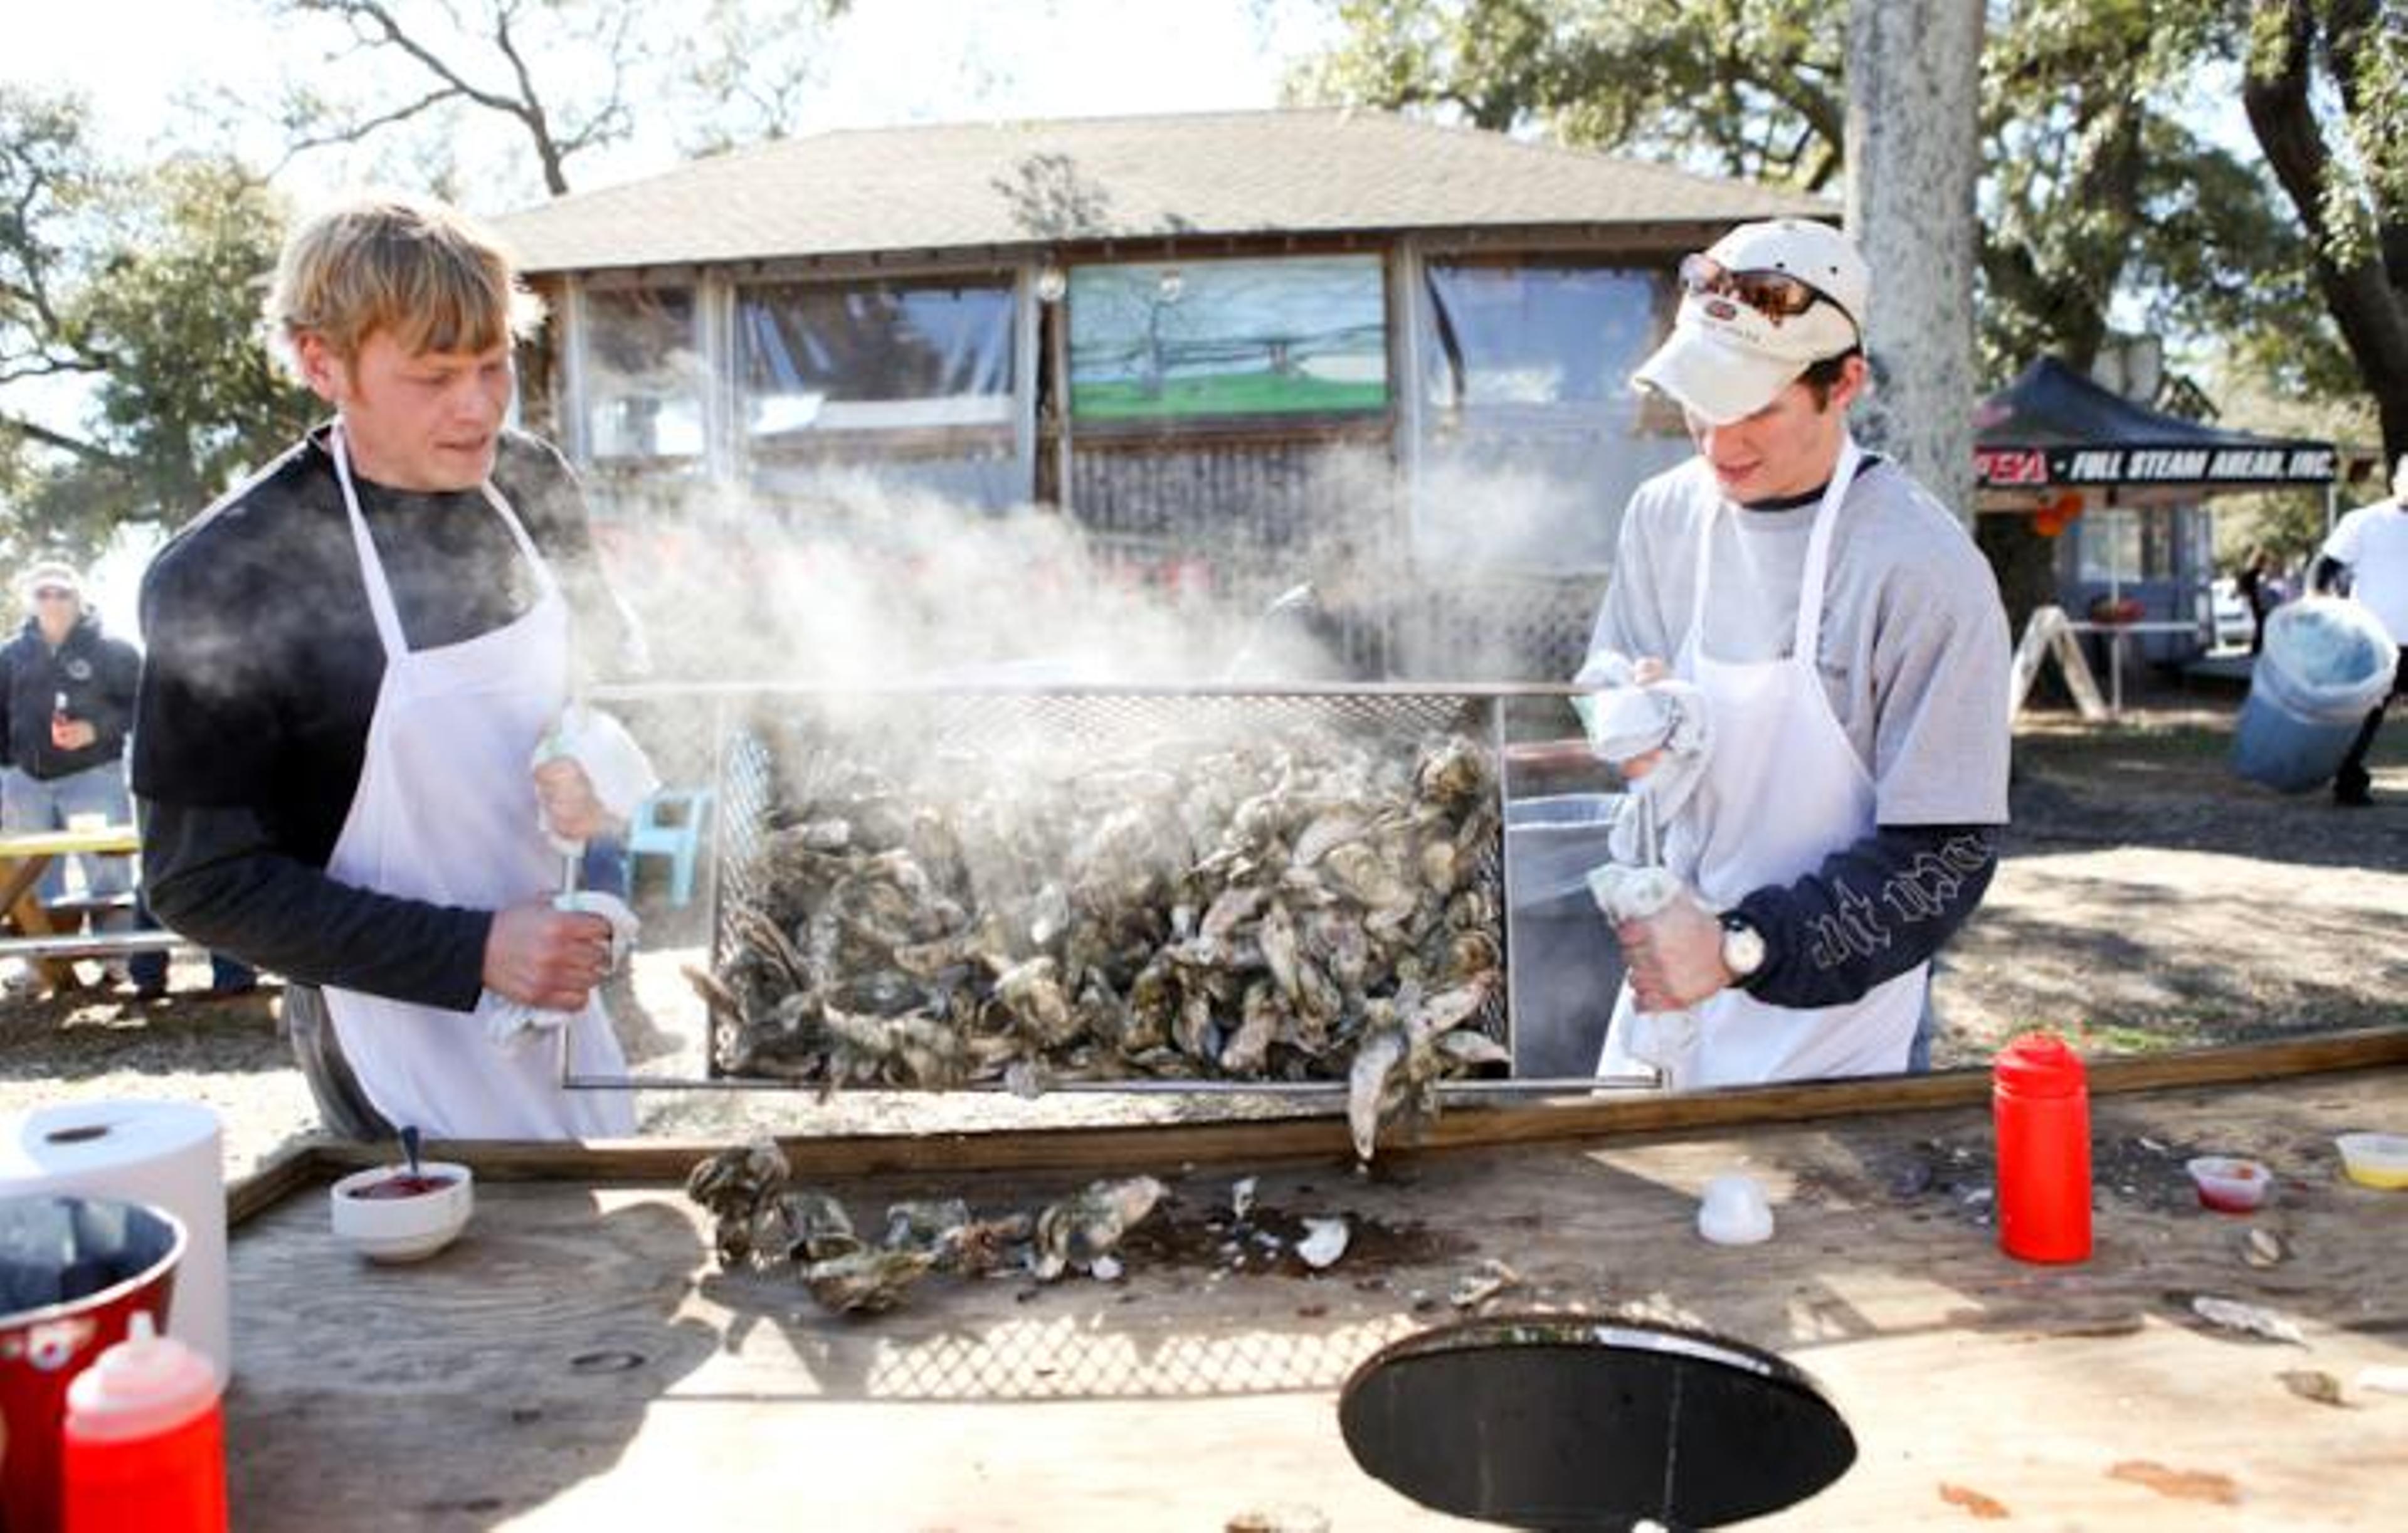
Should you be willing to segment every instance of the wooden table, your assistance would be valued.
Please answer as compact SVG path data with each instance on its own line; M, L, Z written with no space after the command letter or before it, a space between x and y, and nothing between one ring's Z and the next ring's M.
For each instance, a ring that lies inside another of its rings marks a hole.
M137 829L131 824L87 829L0 836L0 920L10 933L27 938L59 935L38 895L38 883L55 858L71 854L122 855L139 852ZM79 983L70 960L45 957L36 961L39 971L51 988L71 989Z
M2084 1266L2044 1269L2000 1254L1986 1200L1990 1140L1980 1077L1932 1078L1917 1089L1954 1103L1924 1110L1418 1152L1360 1180L1342 1163L1343 1125L1248 1125L1285 1161L1247 1160L1228 1130L1065 1131L1054 1145L953 1140L795 1147L804 1182L838 1194L862 1224L902 1195L961 1194L981 1209L1029 1205L1080 1184L1102 1163L1170 1179L1185 1221L1225 1204L1233 1177L1258 1172L1261 1206L1354 1218L1355 1249L1313 1279L1226 1271L1209 1260L1135 1262L1122 1282L930 1280L902 1311L868 1320L831 1317L788 1280L716 1272L706 1219L658 1175L692 1159L691 1148L502 1153L490 1157L468 1235L419 1268L369 1268L334 1244L321 1184L342 1162L330 1154L243 1193L232 1257L237 1379L226 1407L236 1525L247 1528L1222 1528L1246 1511L1281 1509L1287 1527L1450 1526L1355 1469L1334 1423L1338 1386L1379 1345L1455 1316L1444 1296L1484 1259L1507 1262L1524 1282L1494 1305L1670 1318L1768 1346L1815 1375L1853 1426L1860 1456L1848 1475L1770 1526L1955 1526L2002 1514L2022 1527L2408 1527L2408 1398L2362 1389L2359 1369L2408 1366L2408 1198L2339 1180L2332 1133L2408 1125L2408 1067L2290 1079L2097 1100L2097 1254ZM1697 1193L1710 1176L1737 1168L1765 1182L1781 1222L1770 1245L1716 1249L1693 1234ZM2256 1153L2280 1177L2272 1205L2251 1219L2200 1209L2181 1162L2203 1149ZM2299 1346L2215 1329L2189 1307L2200 1293L2263 1306L2299 1325ZM2290 1259L2260 1270L2240 1254L2253 1223L2289 1242ZM977 1173L931 1169L1001 1158L1029 1168ZM2340 1382L2344 1404L2310 1399L2318 1374ZM502 1181L546 1165L585 1179ZM923 1168L837 1176L848 1163Z

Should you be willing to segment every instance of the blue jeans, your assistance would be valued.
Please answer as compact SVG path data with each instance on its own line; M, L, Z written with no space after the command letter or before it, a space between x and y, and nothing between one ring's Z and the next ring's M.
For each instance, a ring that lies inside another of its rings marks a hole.
M101 815L113 826L131 823L132 810L122 762L110 762L55 779L39 780L12 766L0 780L0 830L13 835L64 830L72 815ZM130 857L96 856L78 853L74 857L89 897L103 898L127 893L134 887ZM65 896L65 861L54 859L37 887L44 904L55 904Z

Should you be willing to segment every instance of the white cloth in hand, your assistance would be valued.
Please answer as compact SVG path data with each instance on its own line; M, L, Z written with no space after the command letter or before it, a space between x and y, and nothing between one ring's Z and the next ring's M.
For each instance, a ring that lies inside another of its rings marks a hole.
M614 821L628 822L644 800L661 787L661 781L642 749L615 716L584 704L571 703L535 751L530 766L539 766L555 760L570 759L579 763L604 811ZM547 822L541 827L549 842L565 855L582 851L582 843L555 836Z
M1642 685L1630 685L1628 663L1616 653L1594 654L1576 680L1581 684L1599 684L1605 689L1584 700L1580 710L1595 755L1616 767L1656 752L1651 770L1628 783L1631 795L1648 799L1653 821L1659 830L1687 803L1701 779L1712 738L1710 709L1705 695L1692 683L1669 677ZM1609 850L1618 861L1637 864L1645 855L1639 836L1644 815L1634 803L1616 818L1609 837Z
M474 1012L495 1046L508 1050L516 1049L536 1036L566 1024L577 1013L539 1010L523 1002L512 1001L486 988L480 995ZM625 903L615 895L593 890L562 895L553 902L558 909L603 916L611 928L611 957L609 972L615 973L624 964L639 935L640 922Z

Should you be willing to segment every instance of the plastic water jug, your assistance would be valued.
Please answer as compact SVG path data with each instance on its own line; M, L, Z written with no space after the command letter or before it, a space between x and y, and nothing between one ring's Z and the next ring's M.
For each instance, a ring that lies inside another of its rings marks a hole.
M2357 602L2330 597L2310 597L2277 608L2268 618L2247 699L2237 722L2230 764L2240 775L2282 792L2306 792L2329 781L2370 711L2389 693L2398 662L2398 649L2372 613Z

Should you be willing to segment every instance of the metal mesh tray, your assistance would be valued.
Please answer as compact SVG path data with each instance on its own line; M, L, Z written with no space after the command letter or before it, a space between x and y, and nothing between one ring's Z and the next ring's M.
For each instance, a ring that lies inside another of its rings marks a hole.
M1453 905L1465 942L1492 948L1496 970L1471 1024L1508 1052L1512 1038L1505 960L1500 690L1403 688L939 688L863 691L792 689L759 695L730 723L720 756L709 957L714 976L733 976L746 943L759 944L766 915L799 952L826 931L776 888L774 841L792 845L815 811L867 783L894 819L953 825L1037 803L1058 833L1069 802L1078 838L1129 813L1130 784L1207 797L1210 776L1245 756L1259 772L1310 774L1367 760L1393 786L1433 744L1460 739L1475 749L1482 769L1479 809L1449 823L1469 836ZM1055 1090L1178 1091L1343 1090L1346 1055L1333 1051L1324 1070L1294 1050L1270 1049L1262 1070L1218 1067L1243 1024L1244 985L1234 981L1212 1002L1211 1046L1169 1070L1158 1053L1144 1069L1076 1047L1025 1072L971 1072L941 1084ZM864 1079L746 1033L721 1009L713 1018L707 1070L712 1082L891 1089L924 1084L905 1071ZM1068 929L1036 930L1025 869L1019 887L997 897L995 880L938 881L965 906L961 925L974 928L994 914L1014 928L1010 957L1064 959L1056 973L1078 971L1067 958L1092 910L1074 900ZM1210 850L1262 781L1247 780L1209 809L1186 809L1196 852ZM1128 1026L1134 949L1088 968L1113 981L1085 1001L1119 1011L1097 1030ZM1140 919L1159 933L1192 932L1208 911L1166 908L1177 895L1159 882ZM958 1031L993 1031L995 995L982 996L983 1024L957 997L949 1021ZM887 1015L945 1015L926 993L887 997ZM829 966L847 974L853 1002L875 999L852 966ZM1347 996L1354 1007L1396 988L1373 983ZM1074 881L1083 862L1066 853L1060 873ZM1431 906L1422 904L1414 919L1428 927ZM1342 902L1335 909L1350 920L1363 911ZM875 856L876 837L854 860Z

